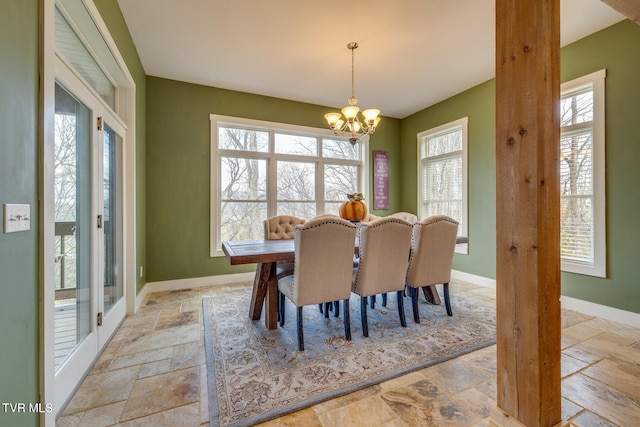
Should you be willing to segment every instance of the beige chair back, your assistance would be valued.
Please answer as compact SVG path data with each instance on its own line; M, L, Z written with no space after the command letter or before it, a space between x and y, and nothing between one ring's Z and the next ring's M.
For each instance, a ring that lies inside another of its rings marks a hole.
M436 215L427 218L413 225L412 242L412 250L406 280L407 285L414 287L421 287L439 284L449 283L451 275L452 260L455 251L458 222L448 216Z
M368 223L377 219L381 217L374 215L370 213L368 213L366 217L361 221L364 223Z
M328 213L323 213L325 214L320 214L312 218L312 219L325 218L340 218L339 215Z
M293 239L295 225L304 224L305 220L297 217L285 215L281 215L279 216L275 216L264 220L264 239L270 240Z
M399 212L389 215L392 217L396 217L401 218L408 222L412 224L418 221L418 216L408 212Z
M405 286L405 281L411 246L412 224L398 217L383 217L368 223L361 224L359 231L359 247L360 259L353 283L352 291L361 296L368 296L390 292L403 290Z
M325 217L312 219L304 224L296 226L294 233L295 262L291 300L298 306L302 306L346 299L350 298L352 276L353 258L357 228L354 224L338 217Z

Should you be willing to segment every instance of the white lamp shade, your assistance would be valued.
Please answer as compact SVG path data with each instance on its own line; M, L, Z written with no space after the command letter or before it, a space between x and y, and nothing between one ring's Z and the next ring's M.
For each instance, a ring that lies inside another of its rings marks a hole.
M324 115L325 118L330 126L334 126L340 119L341 118L341 114L340 113L332 112L333 113L328 113Z
M378 109L367 109L362 112L363 115L367 121L375 121L375 120L378 116L380 112Z
M342 109L342 114L348 119L346 120L350 120L354 119L359 111L359 108L356 106L349 106Z

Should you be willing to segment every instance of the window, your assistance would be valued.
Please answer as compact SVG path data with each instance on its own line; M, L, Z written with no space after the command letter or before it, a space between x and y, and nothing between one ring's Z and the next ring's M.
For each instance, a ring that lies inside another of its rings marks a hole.
M561 245L562 271L606 277L605 210L604 139L604 82L606 71L602 70L563 84L560 107L561 132L560 143Z
M322 213L338 213L340 204L347 200L346 195L356 192L364 193L368 186L366 161L368 150L368 141L366 137L353 147L347 140L337 139L331 131L327 130L222 116L211 115L211 256L221 256L221 241L244 239L263 239L263 219L277 215L290 215L308 219Z
M468 118L464 118L420 133L417 135L419 156L418 173L420 182L418 186L419 218L424 218L434 215L447 215L459 221L458 235L467 235L467 130ZM455 252L462 253L467 253L467 244L458 244Z

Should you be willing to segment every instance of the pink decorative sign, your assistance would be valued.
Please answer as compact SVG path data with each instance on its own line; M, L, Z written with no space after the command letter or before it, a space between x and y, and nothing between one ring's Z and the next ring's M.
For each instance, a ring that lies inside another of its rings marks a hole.
M373 151L373 184L374 188L373 193L373 209L377 210L381 209L384 210L388 209L388 152L382 151Z

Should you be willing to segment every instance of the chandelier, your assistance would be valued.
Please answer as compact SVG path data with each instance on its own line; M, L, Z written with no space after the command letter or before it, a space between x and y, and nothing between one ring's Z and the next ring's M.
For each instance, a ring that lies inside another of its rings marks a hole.
M366 135L373 134L380 120L378 109L369 109L362 111L363 120L358 119L359 108L357 105L358 100L355 98L354 83L354 50L359 47L357 42L351 42L346 46L351 50L352 62L351 74L352 80L352 90L351 97L348 101L348 105L341 110L342 114L335 112L328 113L324 116L328 123L330 128L336 135L349 140L352 145L355 145L359 139Z

